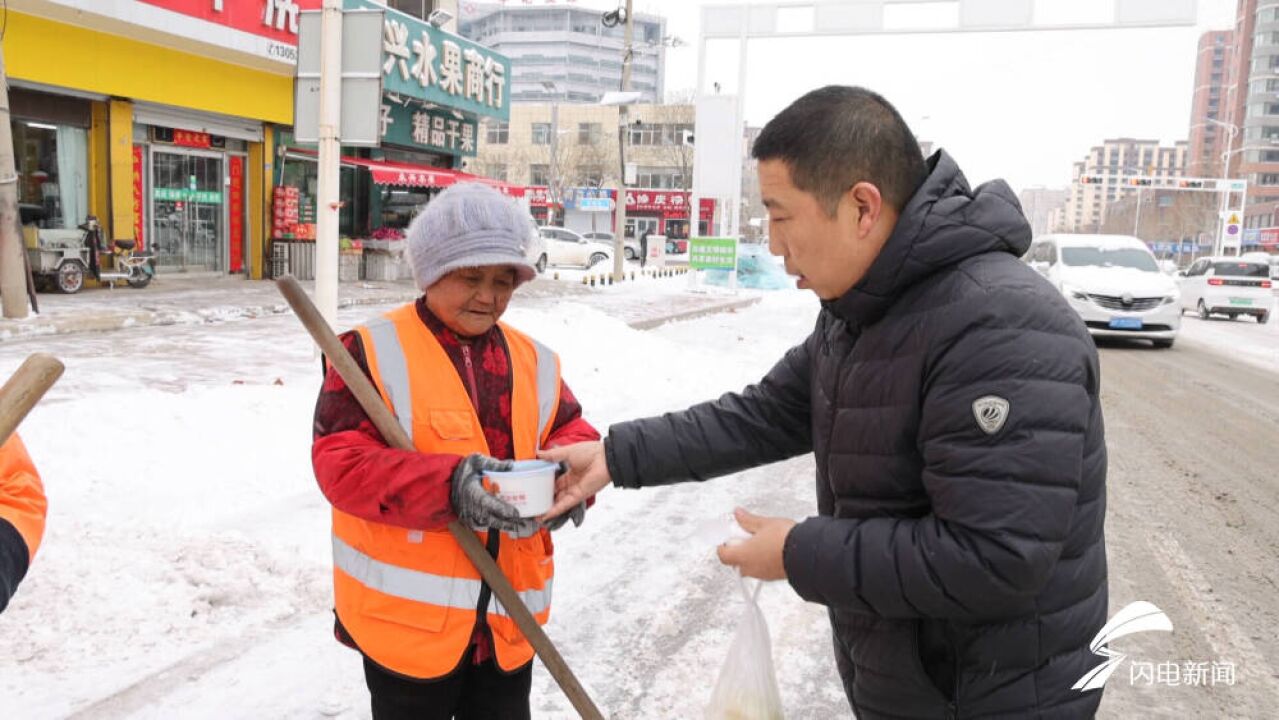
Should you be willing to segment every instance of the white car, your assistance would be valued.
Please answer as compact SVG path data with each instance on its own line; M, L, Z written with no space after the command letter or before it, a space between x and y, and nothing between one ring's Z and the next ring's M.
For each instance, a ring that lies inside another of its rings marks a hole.
M1173 345L1181 324L1180 294L1175 279L1160 271L1155 258L1143 241L1131 236L1056 234L1037 238L1025 257L1026 261L1052 283L1079 314L1093 337L1118 337L1150 340L1157 348L1168 348Z
M1269 263L1235 257L1208 257L1199 259L1180 275L1181 291L1181 307L1187 310L1194 309L1203 320L1214 314L1223 314L1234 320L1238 315L1252 315L1260 323L1267 323L1274 301Z
M640 255L640 246L638 240L629 237L624 239L624 256L626 260L637 261ZM604 243L611 248L614 247L615 239L615 234L611 232L599 231L588 232L582 235L589 240Z
M556 266L576 266L590 269L598 264L612 259L612 250L610 246L597 241L592 241L573 231L564 228L544 226L539 228L540 235L545 239L549 264Z
M530 230L525 256L528 260L536 269L539 274L544 272L548 264L547 241L542 236L536 227Z

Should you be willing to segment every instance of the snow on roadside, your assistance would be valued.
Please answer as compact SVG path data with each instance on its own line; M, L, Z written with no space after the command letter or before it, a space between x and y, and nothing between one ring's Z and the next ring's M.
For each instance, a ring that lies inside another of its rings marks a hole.
M1188 313L1183 319L1178 342L1196 344L1264 369L1279 373L1279 315L1275 314L1279 307L1279 300L1271 309L1269 321L1264 325L1258 324L1253 318L1243 317L1233 321L1221 316L1213 316L1206 321Z
M248 717L368 716L357 664L325 631L330 607L327 506L315 487L309 464L310 420L319 378L308 341L292 318L268 318L249 324L153 331L131 347L95 335L82 341L103 355L76 359L65 384L24 424L23 434L46 480L52 508L46 539L30 577L0 620L0 696L7 717L63 717L138 683L164 691L124 715L163 717L166 706L186 717L227 717L228 688L235 687L235 705ZM774 511L803 515L812 502L810 480L778 491L774 475L761 470L740 481L632 493L608 491L583 528L556 534L561 578L552 630L583 677L598 687L630 664L665 678L645 686L647 708L694 708L708 690L727 644L727 630L716 623L674 645L627 639L663 627L651 614L673 595L715 607L721 598L702 597L707 578L725 579L705 548L690 547L682 526L727 510L742 497L775 497ZM811 329L818 305L807 293L783 291L750 308L640 333L584 302L515 303L506 319L560 352L566 379L596 425L683 407L753 382ZM820 615L780 590L765 599L804 648L825 629ZM154 677L173 664L243 641L245 660L180 678ZM561 717L566 706L540 668L534 695L540 717ZM829 655L824 645L811 658L791 647L796 663L818 663L807 673L829 672ZM602 690L616 712L629 704L621 686ZM787 698L829 694L796 681ZM0 370L11 370L22 358L11 352L0 358ZM363 307L342 316L349 323L377 312ZM587 628L616 629L602 645ZM667 618L665 633L680 635L680 618ZM663 653L678 645L682 660L670 665ZM701 663L710 677L688 678L688 669ZM163 347L166 337L183 338L178 349ZM274 690L313 688L311 696Z

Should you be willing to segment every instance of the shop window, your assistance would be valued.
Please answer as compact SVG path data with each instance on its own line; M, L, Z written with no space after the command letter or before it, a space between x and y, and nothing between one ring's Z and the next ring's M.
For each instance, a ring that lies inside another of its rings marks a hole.
M415 187L401 187L379 186L381 191L381 215L379 227L402 229L407 228L415 217L423 210L433 196L438 193L438 189Z
M371 230L369 200L372 190L371 176L367 170L343 164L340 169L339 200L343 203L339 213L339 233L344 236L357 238L366 236ZM297 188L299 204L302 211L299 220L302 224L314 223L318 193L318 166L313 157L292 155L286 157L282 165L280 186Z
M88 211L87 152L87 131L78 127L19 120L12 123L13 142L21 214L29 221L50 228L73 228L83 222Z

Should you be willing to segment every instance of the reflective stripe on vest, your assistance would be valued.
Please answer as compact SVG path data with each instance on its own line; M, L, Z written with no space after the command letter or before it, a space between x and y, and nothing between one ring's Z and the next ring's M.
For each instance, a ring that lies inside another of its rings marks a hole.
M550 432L559 397L559 371L556 356L550 349L533 339L529 338L535 348L537 356L537 388L539 408L539 439L545 439Z
M382 386L401 425L412 441L413 425L412 404L407 361L393 322L384 317L365 325L375 343ZM536 352L537 358L538 438L545 438L550 431L558 403L559 377L558 364L554 352L534 339L529 338Z
M385 317L381 317L365 325L375 345L384 390L387 395L395 415L411 441L413 437L413 415L406 357L401 345L394 322Z
M365 586L391 596L442 607L476 610L482 589L482 581L431 574L384 563L356 550L338 537L333 536L333 554L335 566ZM550 607L553 581L548 581L543 589L522 591L518 593L532 614L537 614ZM508 616L506 610L494 595L489 612L502 616Z

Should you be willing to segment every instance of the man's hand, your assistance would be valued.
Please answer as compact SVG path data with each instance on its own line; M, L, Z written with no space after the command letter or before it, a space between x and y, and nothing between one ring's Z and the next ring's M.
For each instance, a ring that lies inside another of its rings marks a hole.
M788 518L757 516L739 508L734 511L737 523L752 536L737 543L721 545L717 551L719 559L726 565L737 567L743 576L766 580L777 580L786 579L783 557L784 546L788 533L798 523Z
M544 523L574 508L596 494L611 483L602 442L589 442L554 448L549 448L539 453L539 459L565 463L568 469L556 479L556 495L554 504L539 520Z

